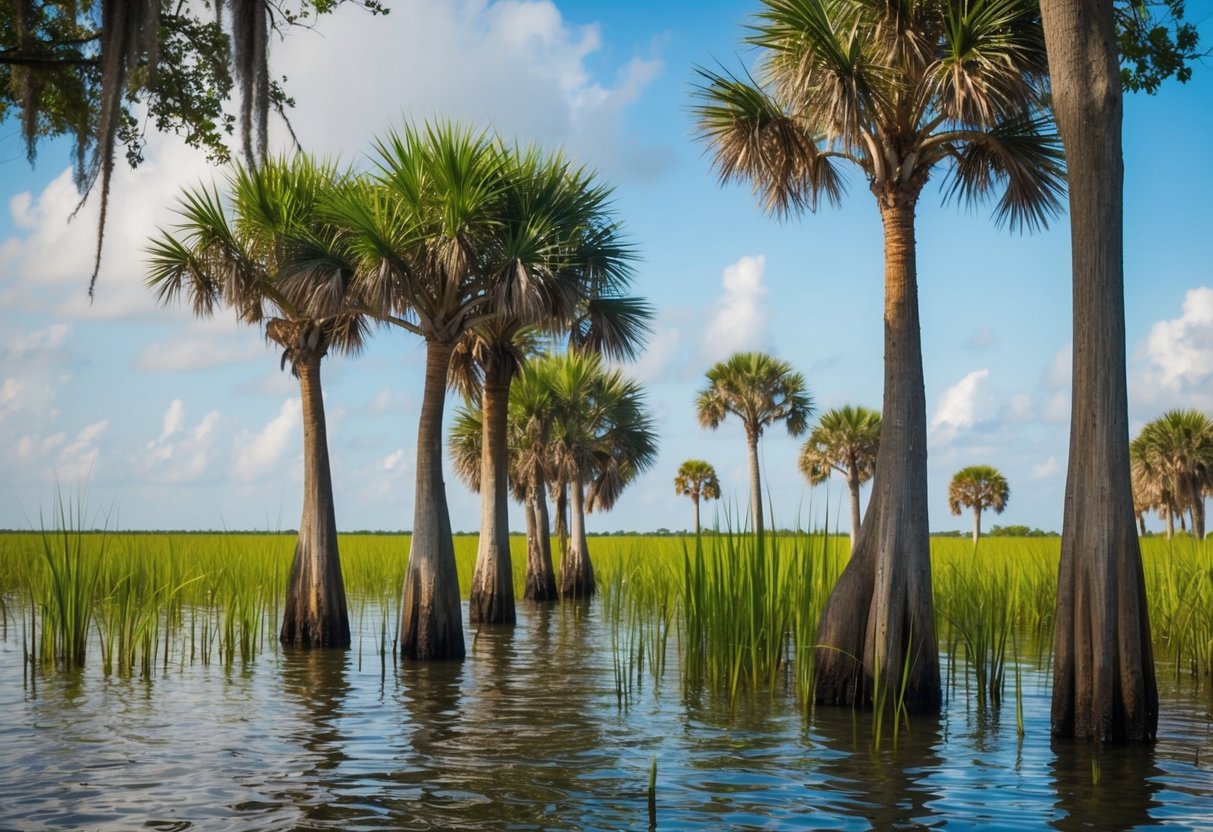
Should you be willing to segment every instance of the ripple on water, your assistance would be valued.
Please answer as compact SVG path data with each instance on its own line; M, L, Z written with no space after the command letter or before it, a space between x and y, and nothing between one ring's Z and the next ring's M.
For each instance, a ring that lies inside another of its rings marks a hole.
M1166 823L1183 828L1209 828L1213 791L1213 733L1207 703L1183 689L1166 690L1159 744L1145 754L1056 747L1048 740L1048 678L1024 667L1024 738L1017 735L1012 702L996 715L976 710L962 694L951 697L940 719L911 719L909 735L875 746L869 714L842 709L816 709L807 724L792 699L778 692L737 701L680 688L672 641L668 675L656 689L650 677L622 708L617 697L609 637L595 609L521 609L519 627L482 629L463 663L381 665L353 651L270 650L247 669L181 665L147 682L104 677L94 668L24 683L19 649L0 651L0 829L290 830L483 829L630 829L646 827L648 770L656 758L658 828L793 829L946 828L1135 828ZM1102 778L1093 784L1093 758Z

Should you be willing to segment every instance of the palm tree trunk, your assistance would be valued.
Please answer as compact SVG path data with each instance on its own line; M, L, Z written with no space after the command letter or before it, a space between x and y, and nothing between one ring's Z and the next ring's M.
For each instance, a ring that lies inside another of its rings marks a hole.
M1163 511L1166 522L1166 540L1172 540L1174 536L1174 514L1170 507L1164 507Z
M1192 523L1195 536L1198 541L1203 540L1205 536L1206 516L1204 498L1198 489L1194 498L1193 509L1193 518Z
M973 510L973 531L972 535L974 547L978 544L981 532L981 511L980 507L975 506Z
M851 527L850 531L851 551L854 552L861 522L860 505L860 485L858 467L852 459L848 465L847 479L846 479L850 500Z
M762 552L762 543L764 531L763 520L763 507L761 491L758 450L758 431L756 426L746 425L746 431L751 495L752 519L753 527L759 551Z
M895 192L878 193L885 238L885 321L884 400L880 443L871 495L852 557L828 600L818 627L816 659L816 698L821 704L870 704L876 684L881 684L894 702L900 693L904 668L908 666L903 702L909 711L930 712L939 710L942 696L931 585L926 466L926 420L917 293L914 224L916 194Z
M1113 7L1109 0L1044 0L1041 5L1053 88L1053 104L1068 162L1073 280L1073 402L1055 621L1051 733L1060 738L1151 741L1156 735L1158 703L1140 552L1133 515L1129 457L1123 285L1123 168L1121 142L1122 98Z
M568 557L569 545L568 506L568 482L560 481L557 488L556 499L556 534L563 567L564 559Z
M1145 512L1138 512L1137 517L1139 533L1139 536L1144 536L1146 533L1146 517Z
M301 392L304 452L303 508L297 544L289 578L280 637L281 643L305 646L348 646L351 641L346 599L340 565L333 493L320 374L321 355L317 353L295 364Z
M698 493L693 495L694 509L694 533L696 538L700 537L701 530L700 513L700 502Z
M516 621L508 520L508 457L507 436L509 391L513 373L509 363L491 355L486 363L482 402L481 518L478 551L469 597L469 623L512 624Z
M402 595L402 611L399 636L400 652L404 657L424 660L439 659L462 659L465 655L458 581L443 475L442 426L447 374L452 345L435 340L427 340L425 381L418 432L415 510L410 549Z
M583 486L579 476L569 483L571 510L571 529L569 549L562 562L561 587L560 593L562 598L584 598L593 595L596 589L592 565L589 558L588 545L585 529L585 520Z
M545 483L542 472L538 472L536 480L529 489L527 504L527 518L531 527L528 531L528 556L524 598L529 601L544 602L556 600L558 596L552 556L550 531Z

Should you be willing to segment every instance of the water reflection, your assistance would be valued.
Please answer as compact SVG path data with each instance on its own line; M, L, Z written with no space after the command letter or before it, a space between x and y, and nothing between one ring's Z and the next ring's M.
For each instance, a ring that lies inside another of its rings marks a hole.
M1109 746L1054 740L1052 746L1054 757L1050 769L1057 813L1050 826L1059 830L1127 830L1159 825L1151 813L1162 805L1158 799L1162 771L1156 763L1155 748L1147 745Z

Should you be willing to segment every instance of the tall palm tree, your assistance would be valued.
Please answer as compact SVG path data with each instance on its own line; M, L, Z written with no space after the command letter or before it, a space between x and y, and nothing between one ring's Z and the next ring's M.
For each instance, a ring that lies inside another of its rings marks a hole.
M539 303L513 309L483 321L466 333L451 365L459 387L480 397L483 414L481 521L478 554L469 597L470 623L512 623L515 619L509 543L506 433L510 385L528 353L520 339L534 341L535 326L552 335L576 334L590 346L611 357L632 358L642 342L651 313L643 302L619 295L629 284L632 250L623 241L609 207L610 189L595 183L592 172L574 167L559 154L546 156L531 148L511 155L516 179L507 190L504 215L506 252L516 267L531 272L545 270L550 287ZM583 325L587 309L592 306L599 314ZM620 316L615 300L636 315Z
M861 519L859 494L861 486L873 477L880 439L880 413L861 406L848 405L825 412L802 448L798 466L811 485L817 485L825 481L834 470L844 477L850 496L851 528L851 545L854 550Z
M978 544L981 531L981 513L986 510L992 510L996 513L1001 513L1005 508L1009 498L1010 490L1004 475L994 467L983 465L974 465L960 470L953 477L949 485L948 498L948 508L953 515L959 516L965 507L972 509L974 521L973 530L973 544Z
M700 500L720 499L721 493L716 471L710 463L702 460L692 459L684 462L679 468L675 478L675 494L690 497L694 504L694 533L698 538L701 530L700 517Z
M339 556L320 369L322 358L331 351L353 354L361 349L368 331L361 315L350 310L352 270L336 253L335 231L321 220L317 207L338 178L336 168L301 155L289 160L270 160L257 169L238 167L229 178L226 201L214 187L186 190L177 207L182 219L173 233L163 232L150 243L147 283L163 305L187 297L196 316L210 316L219 305L229 307L244 324L264 324L266 337L282 349L281 366L289 365L300 386L304 435L304 504L288 587L280 638L285 644L346 646L351 640Z
M1203 540L1205 529L1205 497L1213 485L1213 420L1199 410L1170 410L1146 424L1139 436L1130 444L1131 465L1153 475L1161 494L1169 498L1169 513L1189 514L1194 535Z
M585 513L611 509L629 483L653 465L657 456L656 432L640 386L614 369L606 369L597 355L573 351L548 359L539 370L550 392L552 409L548 448L558 488L567 486L570 497L571 530L569 548L562 558L560 596L566 598L589 597L596 589L585 529Z
M751 352L736 354L712 366L707 372L708 386L697 395L696 407L701 427L716 429L730 413L740 419L745 430L749 461L752 521L757 539L761 541L763 535L762 498L757 446L764 430L774 424L782 422L791 436L799 436L805 431L809 416L813 413L812 402L804 378L789 363L763 353Z
M873 679L899 685L907 666L904 701L911 710L938 710L941 694L930 575L926 464L926 418L919 324L914 226L917 200L936 167L951 167L944 194L973 202L1001 188L994 216L1014 227L1040 227L1058 208L1064 174L1061 151L1042 99L1047 86L1047 64L1037 5L1027 0L906 0L892 4L863 0L764 0L747 40L761 52L755 79L700 69L699 135L712 146L722 181L749 180L767 211L782 216L816 208L822 196L835 204L842 197L841 162L859 168L880 210L885 240L885 364L882 432L873 492L852 559L826 604L818 631L816 690L820 702L847 704L871 700Z
M419 659L461 658L465 655L458 582L442 468L442 420L450 359L457 343L470 330L506 315L539 313L562 291L553 269L532 268L535 240L511 221L510 202L531 183L527 172L519 168L519 157L489 134L443 123L420 129L409 127L376 143L377 167L372 184L345 189L329 206L334 220L348 231L348 245L358 263L360 291L369 312L425 339L426 373L418 431L416 499L410 551L403 590L399 644L402 655Z
M1174 519L1178 511L1175 496L1163 461L1150 443L1150 437L1143 432L1130 442L1130 473L1134 509L1138 517L1140 534L1145 534L1145 515L1151 511L1157 511L1166 523L1166 536L1168 540L1174 538Z

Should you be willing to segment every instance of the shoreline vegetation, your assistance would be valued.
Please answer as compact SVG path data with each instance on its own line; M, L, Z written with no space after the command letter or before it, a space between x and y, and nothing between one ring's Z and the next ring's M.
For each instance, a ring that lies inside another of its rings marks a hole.
M294 548L293 532L88 532L59 529L0 533L0 626L19 637L30 673L101 667L103 673L147 677L192 664L246 665L263 652L281 650L274 637ZM701 535L617 534L595 536L591 551L600 585L599 611L610 630L622 703L640 673L663 674L668 650L677 655L683 683L737 694L785 685L806 707L812 702L813 656L819 614L849 556L849 537L843 533L769 532L761 549L750 534L717 532ZM940 649L954 660L944 687L974 698L978 706L996 706L1014 691L1019 662L1049 662L1061 537L1040 537L984 537L975 548L967 537L934 536L930 542ZM1159 677L1203 687L1213 675L1213 541L1144 537L1143 560ZM351 617L362 634L351 649L377 654L384 668L398 661L394 643L409 536L402 533L342 533L340 543ZM454 544L462 601L468 598L477 551L476 534L456 534ZM526 563L526 536L510 535L513 575L520 598ZM377 644L366 645L366 632L377 632Z

